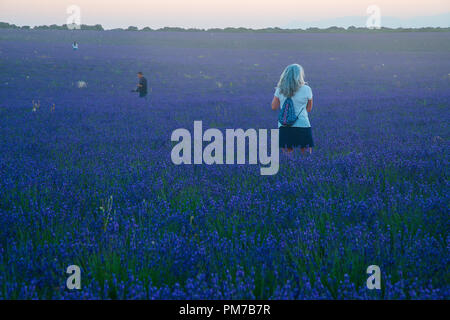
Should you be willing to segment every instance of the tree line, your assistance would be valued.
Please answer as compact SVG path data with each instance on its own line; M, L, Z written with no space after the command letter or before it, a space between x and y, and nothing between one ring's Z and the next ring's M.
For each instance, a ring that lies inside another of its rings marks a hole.
M152 31L175 32L234 32L275 33L300 33L323 32L331 33L350 32L446 32L450 31L450 28L433 27L411 28L388 28L384 27L377 29L371 29L364 27L359 27L351 26L347 28L333 26L326 28L322 28L312 27L304 29L285 29L277 27L273 27L260 29L244 28L245 27L211 28L207 29L195 28L167 27L154 29L147 27L139 29L138 27L132 26L125 28L104 29L101 24L91 25L81 24L78 30L111 31L134 31L145 32ZM44 25L31 27L26 25L20 26L4 22L0 22L0 29L42 30L66 30L71 31L66 24L60 25L53 24L51 25Z

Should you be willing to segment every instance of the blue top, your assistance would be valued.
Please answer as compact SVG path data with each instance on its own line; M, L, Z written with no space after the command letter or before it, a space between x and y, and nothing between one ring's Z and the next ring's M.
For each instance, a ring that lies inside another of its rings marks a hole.
M145 77L141 77L139 80L139 84L142 85L138 87L137 90L139 92L139 96L142 97L146 96L147 94L147 79Z
M299 89L294 96L290 97L294 103L295 114L299 116L296 122L291 127L311 127L308 116L308 111L307 113L306 108L308 100L312 100L312 96L313 97L311 88L307 85L302 85ZM274 96L278 97L280 101L280 107L282 107L286 99L286 97L282 94L280 92L279 88L277 88L274 94ZM278 127L281 127L281 125L278 121Z

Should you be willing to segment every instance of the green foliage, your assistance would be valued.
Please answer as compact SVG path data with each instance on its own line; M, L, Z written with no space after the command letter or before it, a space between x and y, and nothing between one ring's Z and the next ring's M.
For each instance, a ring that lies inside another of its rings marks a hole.
M120 28L108 29L112 31L151 31L174 32L214 32L237 33L246 33L250 32L259 33L334 33L357 32L371 32L375 33L384 32L449 32L450 28L433 27L411 28L389 28L383 27L379 29L371 29L364 27L359 27L351 26L347 28L333 26L326 28L321 28L313 27L305 29L298 28L296 29L285 29L277 27L271 27L260 29L256 29L241 27L213 28L205 29L197 28L165 27L157 29L153 29L149 27L145 27L139 30L137 26L130 26L125 29ZM60 26L53 24L48 26L46 25L36 26L32 29L41 30L68 30L66 23ZM18 26L4 22L0 22L0 29L22 29L27 30L31 28L28 26ZM88 25L82 24L80 27L81 30L90 30L101 31L105 30L102 25L98 24L94 25Z

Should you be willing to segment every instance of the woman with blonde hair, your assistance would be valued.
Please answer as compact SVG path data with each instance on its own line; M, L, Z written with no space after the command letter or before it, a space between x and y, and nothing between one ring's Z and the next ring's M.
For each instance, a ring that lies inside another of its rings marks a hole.
M280 112L284 112L287 108L292 107L291 113L294 117L291 122L285 121L282 123L278 120L279 134L279 145L285 153L291 154L295 147L300 147L303 155L308 148L310 154L314 146L311 127L308 116L312 109L312 90L304 80L304 72L303 67L298 64L293 64L286 67L281 76L275 91L272 103L272 110L277 110L281 108Z

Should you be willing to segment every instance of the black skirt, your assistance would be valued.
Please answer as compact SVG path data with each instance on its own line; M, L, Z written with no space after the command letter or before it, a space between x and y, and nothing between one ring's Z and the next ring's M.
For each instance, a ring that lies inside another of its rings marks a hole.
M312 136L312 132L311 127L279 127L279 148L290 148L299 147L303 148L308 147L314 147L314 144Z

